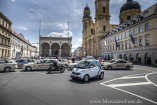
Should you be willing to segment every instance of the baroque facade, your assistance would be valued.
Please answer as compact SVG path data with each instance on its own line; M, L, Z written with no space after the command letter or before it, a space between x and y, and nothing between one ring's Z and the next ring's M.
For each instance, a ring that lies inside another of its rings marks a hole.
M84 56L100 56L101 54L101 49L100 44L101 44L100 42L103 36L108 33L111 29L117 26L118 25L110 25L110 21L109 4L110 0L95 0L95 24L93 21L91 16L90 15L90 9L87 4L86 7L84 9L83 19L82 21L83 25L82 38L83 39L82 46L83 47L82 54Z
M41 37L40 35L39 46L39 56L44 57L59 57L57 56L63 57L67 57L71 56L71 51L72 43L71 45L72 37L69 38L65 37Z
M9 58L10 57L11 43L10 44L11 40L11 24L12 24L10 20L0 12L0 59L7 58Z
M17 58L15 59L26 58L36 58L37 56L37 47L33 46L29 41L25 39L23 35L18 33L14 30L12 29L11 44L11 58Z
M156 42L157 36L157 24L156 26L157 20L157 3L147 9L142 12L140 12L140 7L138 3L132 0L127 0L127 3L126 3L121 7L119 19L121 24L109 32L109 33L105 35L101 41L101 46L102 52L101 54L104 58L109 60L113 58L119 58L127 60L131 62L133 62L145 64L154 64L154 63L157 58L157 40ZM132 11L135 10L135 12L131 12L131 13L135 13L134 16L128 16L131 14L126 14L126 12L131 11ZM133 7L128 8L128 6L134 4ZM125 16L121 16L124 14L125 12ZM126 18L129 17L131 18Z

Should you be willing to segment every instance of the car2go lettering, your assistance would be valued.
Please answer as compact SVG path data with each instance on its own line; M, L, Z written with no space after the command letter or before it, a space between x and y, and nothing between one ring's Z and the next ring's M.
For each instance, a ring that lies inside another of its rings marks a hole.
M86 82L88 82L89 79L94 78L98 78L103 79L104 77L104 71L102 69L101 65L99 61L81 61L78 65L77 64L73 70L72 70L71 74L71 78L73 79L77 79L84 80Z

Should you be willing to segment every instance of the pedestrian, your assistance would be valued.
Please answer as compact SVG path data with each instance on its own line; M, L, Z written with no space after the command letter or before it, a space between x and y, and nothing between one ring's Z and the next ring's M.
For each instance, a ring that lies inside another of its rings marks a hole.
M157 68L157 58L155 61L155 65Z
M100 58L99 57L99 62L102 63L102 59Z
M74 56L72 59L72 63L76 62L75 61Z

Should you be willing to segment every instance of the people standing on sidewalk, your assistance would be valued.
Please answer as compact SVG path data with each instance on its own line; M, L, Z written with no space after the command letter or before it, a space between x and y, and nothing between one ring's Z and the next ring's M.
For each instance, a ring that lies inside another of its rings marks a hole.
M157 60L155 60L155 65L157 68Z

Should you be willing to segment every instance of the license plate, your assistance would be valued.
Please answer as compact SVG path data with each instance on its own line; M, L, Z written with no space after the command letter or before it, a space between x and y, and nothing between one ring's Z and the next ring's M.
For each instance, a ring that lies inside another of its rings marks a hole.
M73 75L75 77L79 77L77 75Z

